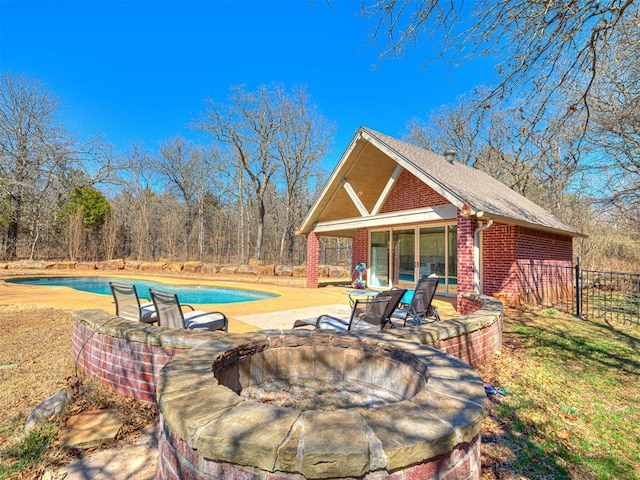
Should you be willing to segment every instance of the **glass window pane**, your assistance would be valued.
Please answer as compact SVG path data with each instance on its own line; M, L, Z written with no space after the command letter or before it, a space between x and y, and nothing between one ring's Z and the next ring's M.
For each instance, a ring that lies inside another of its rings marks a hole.
M369 285L374 286L385 287L389 285L389 231L371 231L370 274Z
M415 229L393 231L393 286L403 286L407 284L413 285L416 281L415 274Z
M448 227L448 286L447 293L452 294L457 294L457 225L452 225Z
M445 227L438 227L434 228L420 228L420 278L434 274L444 278L445 274Z

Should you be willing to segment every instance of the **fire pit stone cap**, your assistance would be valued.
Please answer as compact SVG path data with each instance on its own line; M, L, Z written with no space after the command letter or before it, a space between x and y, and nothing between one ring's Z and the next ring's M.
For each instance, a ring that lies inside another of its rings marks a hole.
M355 477L374 471L388 472L414 465L447 452L460 443L472 441L479 434L486 411L487 400L481 378L469 365L429 347L398 338L384 338L353 335L351 339L336 333L314 333L289 336L288 330L246 337L247 343L229 342L214 342L182 353L169 362L161 372L158 384L158 402L164 425L196 451L199 457L216 462L228 462L274 472L298 473L309 478L328 478L345 475ZM371 348L393 356L399 352L425 365L427 384L411 398L377 407L330 411L304 411L248 400L218 382L213 375L212 366L218 357L241 350L250 352L258 349L290 345L301 339L306 344L348 348ZM335 463L336 471L330 469Z

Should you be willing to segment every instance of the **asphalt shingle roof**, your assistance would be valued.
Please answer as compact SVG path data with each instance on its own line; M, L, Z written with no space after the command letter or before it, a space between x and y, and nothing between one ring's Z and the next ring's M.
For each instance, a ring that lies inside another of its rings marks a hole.
M581 235L578 231L563 222L546 210L489 175L459 162L449 163L442 155L361 126L361 131L367 134L373 139L383 144L388 148L396 152L402 162L406 162L417 176L430 185L436 184L442 191L469 205L474 212L484 212L484 216L498 220L507 221L511 220L520 224L529 224L533 227L538 226L567 233Z

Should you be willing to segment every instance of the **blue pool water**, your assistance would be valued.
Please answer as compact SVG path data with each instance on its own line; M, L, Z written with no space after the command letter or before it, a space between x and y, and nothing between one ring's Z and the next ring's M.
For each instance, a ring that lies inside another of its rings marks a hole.
M278 295L250 290L207 286L181 286L149 281L114 278L78 277L52 277L50 278L39 278L17 279L8 280L8 282L26 285L45 286L63 286L86 292L107 295L112 295L109 286L109 281L131 284L135 284L138 294L142 298L150 299L149 288L176 293L181 303L215 304L246 302L278 297Z

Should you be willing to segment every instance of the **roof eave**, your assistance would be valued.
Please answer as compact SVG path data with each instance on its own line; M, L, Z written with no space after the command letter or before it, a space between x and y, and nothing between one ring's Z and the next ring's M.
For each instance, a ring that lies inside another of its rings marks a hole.
M305 217L301 225L297 230L297 233L306 235L311 231L315 221L317 210L335 181L337 181L339 175L358 142L362 139L363 133L363 127L360 127L356 132L349 145L345 151L322 189L312 203L312 207Z
M565 229L544 225L519 219L515 219L508 217L486 212L477 212L477 218L480 220L487 220L491 219L495 222L502 224L519 226L528 228L535 230L581 238L587 238L588 235L578 232L568 227Z

